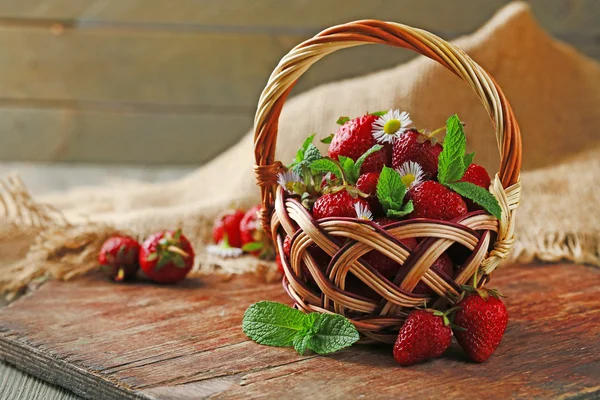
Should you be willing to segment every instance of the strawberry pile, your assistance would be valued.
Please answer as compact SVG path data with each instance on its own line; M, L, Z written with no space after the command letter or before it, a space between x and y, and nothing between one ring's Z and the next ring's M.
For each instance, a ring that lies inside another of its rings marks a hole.
M402 220L419 219L451 221L460 219L470 212L487 213L499 219L501 211L498 201L490 192L491 179L486 170L473 162L475 153L466 154L466 138L462 123L456 115L451 116L444 127L430 132L413 128L409 113L392 110L385 112L370 113L354 119L340 117L338 131L320 141L330 146L324 156L313 143L315 134L306 139L285 172L279 174L278 183L290 197L298 199L317 221L327 218L356 218L383 226ZM450 344L454 329L458 341L472 359L479 362L485 361L497 346L506 326L507 316L504 306L497 296L497 292L484 289L474 289L457 304L458 308L446 313L430 309L413 311L400 331L393 355L400 364L406 365L440 356ZM360 259L392 283L406 273L401 265L373 249ZM452 280L459 272L466 249L457 244L437 259L431 267L440 275ZM378 301L382 297L350 273L346 281L346 290L356 295ZM331 258L315 245L311 245L307 250L325 273ZM416 294L435 295L432 289L422 281L412 291ZM318 290L308 268L303 265L301 274L306 284ZM407 250L414 251L421 243L415 239L404 239L399 242ZM284 241L284 256L289 257L292 239L287 236ZM466 330L449 323L453 316ZM444 130L446 134L442 142L438 137ZM490 316L497 316L496 320L489 322Z
M224 258L231 258L238 257L246 253L264 260L272 260L275 256L273 244L269 236L264 232L259 218L261 206L257 205L245 212L239 209L228 210L220 214L214 221L212 234L214 244L208 247L208 253Z
M329 144L327 156L323 156L313 142L315 134L305 140L287 171L279 174L278 181L288 195L297 198L312 214L315 219L332 218L357 218L371 221L382 226L402 220L420 218L449 221L462 217L469 212L487 212L500 219L501 211L497 200L488 190L491 183L490 176L482 166L473 163L474 153L466 154L466 138L461 121L456 115L450 117L444 127L431 132L414 129L408 113L397 110L367 114L357 118L340 117L338 131L321 141ZM402 273L402 266L376 251L371 251L361 259L390 281ZM455 246L436 260L433 266L435 271L450 278L459 272L455 265L464 262L463 251ZM376 294L367 288L354 285L350 275L350 286L365 297L377 298ZM325 270L329 260L315 248L308 248L313 257L324 261L321 267ZM432 295L433 291L421 281L413 293ZM415 239L401 241L403 245L410 251L420 245ZM445 130L446 134L443 143L436 137ZM304 272L308 284L313 280Z
M178 282L184 279L192 268L195 256L194 251L188 239L183 235L181 230L167 230L157 232L151 235L141 244L132 237L124 235L112 236L105 241L98 254L98 261L102 269L108 277L117 282L132 280L137 276L140 267L146 277L157 283L170 284Z

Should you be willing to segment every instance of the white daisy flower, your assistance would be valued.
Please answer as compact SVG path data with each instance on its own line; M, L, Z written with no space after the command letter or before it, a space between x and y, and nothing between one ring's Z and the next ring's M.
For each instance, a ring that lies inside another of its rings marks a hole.
M289 170L287 171L278 173L277 178L277 183L281 186L290 194L294 193L292 186L295 183L301 183L302 179L298 173Z
M408 112L390 109L386 114L378 118L372 125L372 135L379 144L392 143L405 132L412 123Z
M399 174L404 185L409 189L422 182L424 178L424 173L422 167L417 163L412 161L408 161L404 163L396 170Z
M360 202L356 202L354 205L355 210L357 215L357 218L360 219L372 221L373 219L373 215L371 211L370 211L368 207Z
M231 247L216 245L211 245L207 247L207 253L224 258L237 258L243 254L243 250L240 248Z

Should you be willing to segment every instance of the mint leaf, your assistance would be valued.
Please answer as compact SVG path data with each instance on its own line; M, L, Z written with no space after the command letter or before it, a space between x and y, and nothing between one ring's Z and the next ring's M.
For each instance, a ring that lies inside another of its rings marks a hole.
M414 205L411 199L410 201L406 203L402 209L400 210L389 209L386 214L388 217L395 218L400 218L405 216L409 214L414 211Z
M242 329L247 336L258 343L267 345L280 347L292 345L294 338L298 332L305 328L304 320L305 316L301 311L290 307L280 303L268 301L261 301L250 306L244 314L242 325Z
M308 144L302 153L302 160L293 163L289 167L292 171L297 173L302 176L306 176L303 173L303 168L310 165L314 161L323 158L318 148L312 143L308 143ZM315 136L313 135L311 138Z
M323 158L314 161L309 165L313 173L325 173L330 172L336 176L340 179L344 180L344 175L341 168L340 164L333 160L329 158Z
M343 156L339 155L341 156L338 156L338 160L343 171L345 175L351 183L355 183L358 178L358 174L356 171L355 164L353 160L351 158Z
M303 161L305 152L309 145L312 144L313 140L314 140L315 134L313 134L306 138L305 140L297 152L295 160L296 163Z
M475 151L472 151L474 152L465 155L463 159L465 170L473 163L473 160L475 156ZM464 176L464 173L463 174ZM461 177L462 179L462 176Z
M337 314L318 314L311 329L312 334L307 347L319 354L328 354L350 346L359 340L359 334L354 325L349 320L342 316Z
M376 116L380 117L386 114L387 114L388 111L376 111L378 112L373 112L369 114L375 116Z
M484 208L488 212L500 220L502 211L497 200L488 190L469 182L455 182L446 184L446 186L458 193L460 195L473 201Z
M438 163L438 181L443 184L460 180L464 174L467 166L465 166L466 139L461 121L456 114L448 118L446 125L446 135L442 152L440 153Z
M303 355L308 347L312 336L307 334L301 334L301 333L296 335L293 339L293 346L298 353L298 354Z
M247 243L242 246L242 250L245 252L252 252L257 251L263 249L264 245L264 243L257 241L255 242L251 242Z
M350 118L346 116L340 116L336 122L339 125L343 125L350 120Z
M407 189L403 183L400 175L397 171L391 168L384 166L380 174L376 189L378 199L387 215L389 210L402 211L402 205Z
M355 164L356 168L358 171L358 173L360 173L360 169L362 165L369 156L374 153L382 149L383 147L382 145L376 144L368 150L361 156L357 159Z
M331 143L334 136L334 134L333 133L328 136L324 138L320 139L321 143L328 144L330 144Z

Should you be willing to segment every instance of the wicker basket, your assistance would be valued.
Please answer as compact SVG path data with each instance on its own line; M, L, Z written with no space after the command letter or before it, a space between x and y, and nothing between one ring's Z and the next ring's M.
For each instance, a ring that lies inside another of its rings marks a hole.
M393 342L403 321L412 309L426 304L439 308L446 308L455 302L460 293L460 285L468 282L479 269L480 285L485 284L501 260L506 258L514 242L514 219L520 196L521 136L509 103L495 81L459 48L426 31L395 23L365 20L332 27L297 46L284 57L271 75L260 98L254 124L255 170L262 193L262 220L265 231L273 233L284 268L283 286L299 308L306 312L332 312L348 316L363 336L362 342ZM466 82L480 98L494 125L501 158L500 170L493 180L490 190L497 198L502 210L502 219L498 220L482 211L472 212L453 221L418 219L400 221L382 228L372 222L349 218L328 218L317 221L297 200L285 196L283 189L276 185L277 174L285 169L282 163L274 160L279 118L284 102L295 82L314 62L339 49L374 43L406 48L435 60ZM454 243L459 243L472 251L462 266L461 272L453 278L430 269L434 261ZM402 274L392 282L386 279L361 260L361 256L374 249L404 265ZM381 296L383 300L375 301L344 290L349 271ZM332 257L328 266L321 269L306 249L314 243ZM410 237L421 238L420 244L411 252L397 240ZM436 293L432 296L411 293L420 280ZM290 258L283 256L282 246L286 234L292 237ZM302 278L304 263L320 291Z

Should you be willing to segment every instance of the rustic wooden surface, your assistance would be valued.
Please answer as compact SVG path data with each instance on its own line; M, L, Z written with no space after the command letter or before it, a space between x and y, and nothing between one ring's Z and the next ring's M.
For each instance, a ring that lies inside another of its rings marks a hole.
M481 366L468 362L456 346L442 359L409 368L398 367L392 359L390 346L357 346L327 357L312 354L302 357L290 349L263 347L247 340L240 328L241 315L250 303L263 299L288 301L279 284L263 285L248 277L222 282L207 280L190 280L177 287L156 286L146 283L114 285L97 276L70 283L49 282L37 292L0 311L0 356L23 370L89 398L155 398L168 399L213 397L220 398L254 398L258 397L319 398L391 397L416 398L443 396L447 398L479 397L485 398L593 398L600 395L600 338L599 270L577 265L532 265L507 267L494 277L493 283L504 292L511 317L506 336L493 358Z
M281 57L293 46L328 26L362 18L393 20L427 29L449 39L474 31L510 0L370 0L314 0L292 1L267 0L1 0L0 5L0 120L0 160L124 162L149 163L200 163L208 160L233 143L251 128L257 99L269 75ZM530 0L533 13L546 30L590 56L600 58L600 1ZM408 51L392 51L382 46L371 46L335 53L320 62L303 76L295 90L301 91L321 83L372 72L402 62L415 55Z

